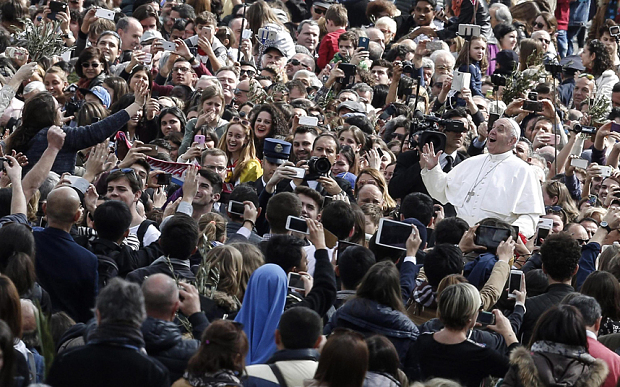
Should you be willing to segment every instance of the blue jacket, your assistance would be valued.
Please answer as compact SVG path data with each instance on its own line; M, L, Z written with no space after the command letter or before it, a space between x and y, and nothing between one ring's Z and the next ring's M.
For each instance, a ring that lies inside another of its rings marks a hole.
M595 242L591 242L582 247L582 253L581 257L579 261L579 268L577 272L576 277L575 287L578 292L589 274L596 270L596 260L601 251L601 246Z
M489 278L494 266L498 260L497 256L491 253L485 253L480 255L474 260L467 263L464 267L464 275L472 285L479 289L482 288Z
M398 353L402 368L408 376L415 370L415 361L412 348L419 334L418 327L409 318L406 314L370 300L361 298L355 298L348 301L339 309L334 314L324 329L324 334L328 335L337 327L349 328L368 336L375 334L385 335L394 345Z
M73 239L70 234L60 229L48 227L44 229L36 227L33 232L36 245L36 254L35 265L38 282L49 294L54 312L64 311L77 322L85 322L93 317L92 309L95 305L95 301L98 291L98 261L95 255L77 244Z
M471 91L473 96L484 96L481 89L482 83L482 74L478 63L470 63L469 66L465 65L462 65L457 69L462 72L469 72L471 75L470 85L469 87Z
M62 128L66 133L64 144L57 156L51 170L61 175L65 172L74 173L77 154L78 151L95 145L102 142L119 130L129 121L130 117L124 109L94 124L86 126L73 128L66 126ZM27 157L29 161L28 165L23 168L23 174L26 174L38 161L48 146L47 139L47 134L49 126L36 133L26 146L27 150L23 152Z

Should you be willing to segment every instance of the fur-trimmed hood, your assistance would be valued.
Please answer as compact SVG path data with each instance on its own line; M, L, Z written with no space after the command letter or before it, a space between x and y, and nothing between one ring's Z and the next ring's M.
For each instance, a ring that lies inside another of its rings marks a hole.
M514 349L510 357L510 363L513 367L509 373L516 373L516 378L521 383L515 384L525 387L545 387L549 386L580 387L599 387L605 382L608 372L607 364L602 360L598 359L594 359L589 363L555 354L545 353L531 353L527 348L521 347ZM508 374L506 379L510 379Z

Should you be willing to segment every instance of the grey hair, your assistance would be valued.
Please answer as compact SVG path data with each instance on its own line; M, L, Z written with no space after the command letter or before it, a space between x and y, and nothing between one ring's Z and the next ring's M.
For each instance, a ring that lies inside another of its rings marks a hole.
M139 285L124 280L117 277L110 280L107 286L101 290L96 301L96 309L100 315L102 324L109 323L127 323L139 328L146 318L144 298L142 291Z
M591 326L595 325L596 321L602 316L602 310L599 304L595 298L585 295L578 294L572 297L566 304L571 305L577 308L583 316L584 322L586 326Z
M50 171L47 177L44 181L39 188L39 193L40 191L41 196L39 200L43 201L47 200L48 195L54 188L60 180L60 176L56 172Z
M297 30L298 33L301 33L302 30L304 25L309 24L310 26L314 26L319 27L318 23L314 20L310 19L306 19L301 22L298 27Z
M136 20L134 21L139 22L138 20L130 16L126 17L124 17L118 20L118 21L116 25L117 32L120 28L121 29L125 31L129 25L132 20Z
M434 63L430 58L424 57L422 59L422 67L425 68L430 68L433 70L433 74L435 69L435 65Z
M359 91L360 92L364 93L369 92L371 96L371 100L374 95L374 91L372 87L365 83L357 83L352 86L350 89L356 91L359 95Z
M437 59L441 56L449 59L453 65L454 68L456 61L456 60L454 56L449 51L443 50L436 50L430 55L430 59L435 63Z
M298 75L306 75L309 79L313 87L319 87L319 89L323 85L314 72L313 72L306 70L300 70L293 75L293 80L298 79Z
M489 11L493 10L491 9L496 9L495 17L497 21L501 23L512 24L513 19L509 9L505 4L499 3L494 3L489 7Z

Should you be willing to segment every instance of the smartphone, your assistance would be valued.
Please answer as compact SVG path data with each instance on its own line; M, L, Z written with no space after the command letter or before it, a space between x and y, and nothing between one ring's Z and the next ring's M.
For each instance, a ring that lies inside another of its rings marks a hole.
M171 184L172 174L170 173L161 173L157 175L157 184L160 185L166 186Z
M362 47L365 51L368 51L369 47L369 43L370 41L368 37L359 37L358 42L358 47Z
M205 142L205 136L203 135L195 135L194 138L194 142L203 145Z
M265 44L268 41L275 41L277 38L277 33L276 31L265 28L259 28L258 30L257 39L261 44Z
M109 20L114 21L115 16L115 12L111 10L100 8L98 10L97 8L95 15L96 17L105 19Z
M512 294L514 290L521 291L521 287L522 279L524 274L522 271L518 270L511 270L509 278L508 291L508 298L516 298L516 295Z
M406 250L406 242L410 235L417 230L413 228L411 224L391 220L383 217L380 221L376 236L376 244L401 250Z
M620 26L616 26L618 25L614 26L610 26L609 28L609 32L610 36L615 37L619 35L620 35Z
M352 64L346 63L341 63L337 66L343 70L345 76L339 82L346 86L347 85L351 85L355 83L356 66Z
M442 50L443 46L441 42L442 41L435 40L437 41L432 41L427 43L426 48L432 51Z
M304 283L302 279L302 275L299 274L294 272L289 272L288 275L288 288L299 292L305 292L305 290Z
M305 175L306 171L304 168L290 167L295 170L296 174L294 178L303 179Z
M251 30L245 29L242 32L242 39L249 39L251 38L253 34Z
M512 234L510 229L501 228L489 226L479 225L476 231L475 240L475 244L489 248L496 249L502 241L506 241L512 237Z
M380 158L382 158L384 154L384 153L381 148L377 147L378 148L375 148Z
M307 223L305 219L303 218L293 216L289 215L287 219L286 227L285 227L287 230L296 232L304 234L309 234L309 231Z
M242 202L234 201L230 200L228 206L228 212L236 215L243 216L245 211L245 206Z
M512 228L514 231L515 238L514 236L515 243L516 242L518 242L520 229L519 228L518 226L514 226L513 224Z
M489 114L488 127L488 131L490 131L493 127L494 123L500 118L500 115L499 114L491 113Z
M452 84L451 89L457 92L460 92L463 87L467 87L469 88L471 80L471 74L468 72L463 72L456 70L455 70L453 74L453 80Z
M570 165L576 167L576 168L587 169L589 163L588 160L583 159L579 158L574 158L576 159L572 159Z
M480 311L478 315L477 322L481 324L484 328L485 327L489 325L495 325L496 321L496 319L495 315L491 312L484 311Z
M328 205L333 201L333 197L331 196L325 196L324 198L323 196L323 201L322 208L324 208Z
M49 4L50 12L47 17L50 20L56 20L56 14L59 12L67 12L67 3L60 1L53 1L53 0L49 2Z
M303 117L299 117L299 125L315 127L319 126L318 125L318 119L317 117L307 116L301 116Z
M157 156L158 152L158 147L157 145L147 144L142 145L142 146L150 148L150 150L148 151L144 151L143 153L148 156L154 157Z
M525 100L524 99L522 109L526 111L535 112L540 112L543 110L542 103L537 101Z
M174 42L170 42L162 40L162 46L165 51L175 51L176 49L176 45Z
M535 240L535 246L541 246L544 241L544 240L548 235L550 231L553 226L553 221L550 219L545 218L541 218L538 223L536 235Z
M605 178L610 176L612 171L612 167L610 166L600 166L599 169L600 167L602 177Z
M144 59L144 63L146 64L150 64L152 60L152 54L150 53L145 53Z
M620 133L620 124L617 123L612 121L611 124L611 130L612 132L616 132Z

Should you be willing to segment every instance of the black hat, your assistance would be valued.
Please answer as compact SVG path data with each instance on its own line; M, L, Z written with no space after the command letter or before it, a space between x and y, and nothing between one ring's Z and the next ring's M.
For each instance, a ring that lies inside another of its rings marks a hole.
M563 68L563 71L568 72L584 71L587 69L583 66L581 58L578 54L564 57L560 62L560 64Z
M500 50L496 55L495 59L496 63L500 68L495 70L494 74L506 75L510 75L516 68L519 62L518 56L516 52L512 50Z
M269 138L264 139L263 153L264 157L270 162L277 164L281 164L288 160L291 152L292 145L288 142L279 139Z

